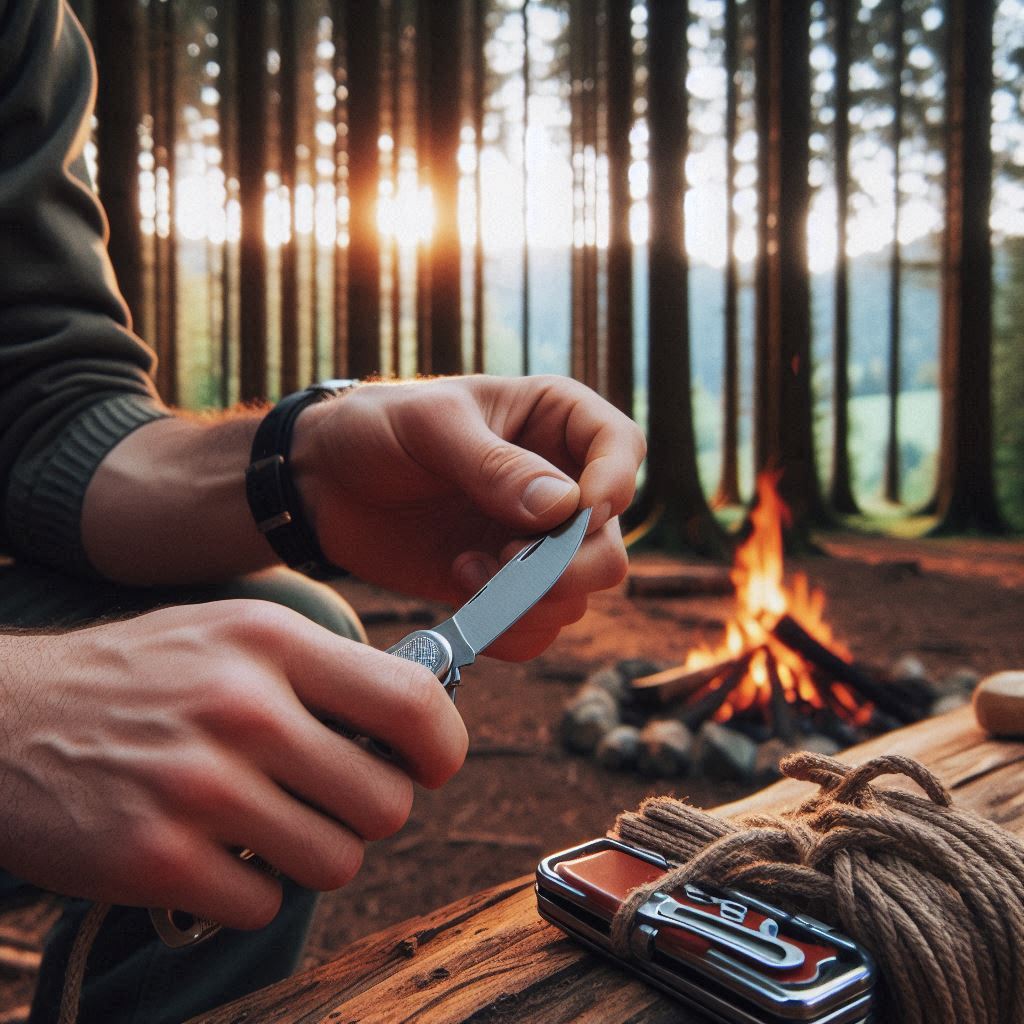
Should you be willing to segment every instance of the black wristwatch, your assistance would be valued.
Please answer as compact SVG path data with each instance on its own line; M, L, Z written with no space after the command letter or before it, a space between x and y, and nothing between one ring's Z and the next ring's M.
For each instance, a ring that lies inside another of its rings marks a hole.
M357 380L334 379L322 382L282 398L266 415L257 429L252 445L250 464L246 471L246 492L249 505L258 529L266 538L277 555L288 566L317 579L329 579L347 575L346 571L328 561L306 516L292 475L289 460L294 424L301 411L309 405L332 399L357 385Z

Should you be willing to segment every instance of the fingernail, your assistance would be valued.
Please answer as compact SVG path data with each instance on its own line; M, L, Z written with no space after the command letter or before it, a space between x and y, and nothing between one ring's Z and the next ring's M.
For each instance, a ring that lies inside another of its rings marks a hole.
M575 484L570 481L549 476L541 476L533 480L528 486L524 492L521 499L524 506L530 513L536 516L540 516L559 502L575 489Z

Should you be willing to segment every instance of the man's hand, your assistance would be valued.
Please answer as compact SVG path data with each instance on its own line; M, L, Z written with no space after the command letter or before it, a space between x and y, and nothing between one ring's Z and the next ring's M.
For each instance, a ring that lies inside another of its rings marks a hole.
M528 538L556 527L579 507L594 507L588 538L561 580L546 598L488 651L510 659L531 657L547 646L562 627L584 615L588 593L615 585L625 574L626 560L616 517L631 501L645 444L640 428L585 386L564 377L497 378L482 376L391 384L367 384L334 401L311 406L299 416L291 464L326 557L364 579L397 590L459 604L477 590Z
M240 861L231 851L246 847L310 889L328 890L348 883L360 866L364 842L390 835L403 826L411 806L414 781L433 788L446 782L464 760L468 740L460 716L436 679L423 667L335 636L287 609L256 601L230 601L172 609L59 635L0 636L0 661L4 666L0 777L5 826L0 834L0 866L29 881L64 894L134 905L178 908L235 927L259 927L274 917L281 897L276 880ZM384 761L323 722L334 720L390 746L396 760Z

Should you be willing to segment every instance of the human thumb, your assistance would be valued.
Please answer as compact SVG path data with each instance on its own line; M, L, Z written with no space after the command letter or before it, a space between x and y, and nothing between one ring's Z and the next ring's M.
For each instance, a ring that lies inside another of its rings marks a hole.
M461 482L476 505L499 521L529 533L538 532L561 523L576 510L579 500L579 488L576 482L538 454L505 441L492 435L475 467L465 467L467 471Z

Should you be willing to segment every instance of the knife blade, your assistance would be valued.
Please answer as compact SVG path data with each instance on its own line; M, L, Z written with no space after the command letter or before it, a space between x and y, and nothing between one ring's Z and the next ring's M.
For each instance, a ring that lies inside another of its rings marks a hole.
M453 698L462 667L472 663L476 657L517 621L551 589L571 562L586 533L592 510L585 507L552 532L530 543L511 559L474 595L448 619L433 627L412 632L388 649L388 653L422 664L431 669Z

